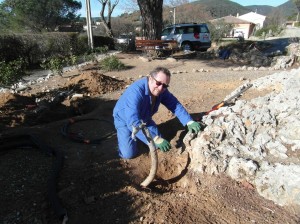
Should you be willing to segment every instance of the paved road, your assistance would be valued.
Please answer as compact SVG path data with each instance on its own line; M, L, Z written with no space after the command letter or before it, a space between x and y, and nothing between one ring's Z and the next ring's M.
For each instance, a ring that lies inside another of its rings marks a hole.
M294 42L298 42L299 44L300 34L300 28L290 27L292 28L287 28L283 31L282 31L280 35L275 37L270 37L264 40L264 41L269 43L272 44L272 47L264 51L264 54L268 55L278 51L284 52L287 46Z
M291 28L287 28L282 32L280 36L289 38L294 37L298 37L299 39L300 35L300 28L292 27Z

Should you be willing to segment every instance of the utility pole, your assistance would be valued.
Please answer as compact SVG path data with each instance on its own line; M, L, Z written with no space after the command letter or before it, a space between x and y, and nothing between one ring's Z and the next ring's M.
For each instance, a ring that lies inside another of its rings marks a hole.
M91 17L90 0L86 0L86 14L87 12L86 16L87 28L88 44L91 50L92 49L94 48L93 39L92 24Z
M176 22L176 7L174 7L173 10L173 24L177 23Z

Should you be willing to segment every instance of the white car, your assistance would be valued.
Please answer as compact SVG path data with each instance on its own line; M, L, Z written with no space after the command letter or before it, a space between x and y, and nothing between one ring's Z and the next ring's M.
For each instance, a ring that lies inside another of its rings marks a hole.
M135 36L134 36L130 34L122 34L118 36L120 37L114 39L115 49L123 51L129 51L134 49L135 47Z
M167 27L162 31L161 40L176 40L178 44L178 46L185 50L196 50L205 51L209 48L211 47L211 42L210 33L207 24L188 23L186 24L178 24L172 25Z
M115 43L120 44L129 44L134 41L134 37L132 35L128 34L122 34L117 38L115 38Z
M244 35L243 31L235 31L234 33L234 37L239 38L240 37L244 37Z

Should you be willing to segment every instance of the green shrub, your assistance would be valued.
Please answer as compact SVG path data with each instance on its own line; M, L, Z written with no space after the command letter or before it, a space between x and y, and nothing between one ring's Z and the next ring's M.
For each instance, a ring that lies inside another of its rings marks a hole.
M104 36L95 36L93 37L94 45L95 48L100 47L106 46L110 49L113 49L114 47L114 42L113 38Z
M22 78L23 76L27 75L26 71L27 63L22 59L17 59L19 60L14 60L7 63L3 61L0 61L0 84L3 85L8 85L16 82Z
M83 61L88 61L97 62L97 55L94 53L90 51L86 53L82 56Z
M116 56L112 55L112 56L107 57L100 61L100 67L104 70L106 71L121 70L125 68L125 66Z
M24 49L23 44L21 39L19 39L17 35L0 35L0 61L4 61L9 62L17 60L20 58L24 58Z
M255 34L256 37L266 37L271 35L275 35L275 36L279 34L283 29L282 27L271 25L273 26L264 27L256 31Z
M88 41L87 35L84 35L80 34L78 35L71 35L71 48L72 54L78 55L82 55L83 54L89 50Z
M68 60L62 57L56 56L54 57L52 57L47 60L44 61L41 65L42 68L47 69L48 69L55 74L62 75L63 71L63 66L67 64Z
M221 41L225 34L229 34L233 28L234 27L233 24L225 23L224 20L221 20L214 23L208 23L209 28L210 32L211 40L218 43L219 42Z
M88 41L87 36L75 33L66 33L52 32L54 33L32 34L0 34L0 61L4 61L8 62L16 60L19 58L23 58L28 64L28 66L32 68L40 64L48 58L58 57L56 55L63 55L64 57L68 57L71 55L82 55L88 51Z
M105 54L106 53L109 51L109 47L107 46L103 46L101 47L96 47L94 50L95 53Z
M71 56L65 59L67 64L67 65L71 65L72 66L73 65L77 65L79 58L78 60L78 56L74 55L71 55Z

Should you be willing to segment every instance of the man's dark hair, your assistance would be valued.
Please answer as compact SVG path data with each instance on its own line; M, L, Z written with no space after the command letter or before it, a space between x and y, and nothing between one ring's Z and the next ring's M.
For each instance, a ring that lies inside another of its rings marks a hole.
M164 67L157 67L152 71L150 72L150 76L155 77L156 77L157 73L162 72L167 76L170 77L171 75L170 71L166 68Z

